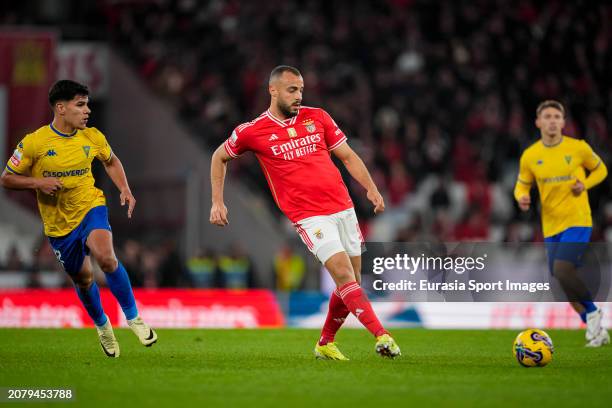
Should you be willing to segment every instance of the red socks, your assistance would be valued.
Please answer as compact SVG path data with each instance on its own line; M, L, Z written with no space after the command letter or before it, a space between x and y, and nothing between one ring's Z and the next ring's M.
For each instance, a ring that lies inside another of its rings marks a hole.
M369 301L358 283L355 281L346 284L339 288L340 295L345 305L372 334L377 337L388 333L383 327L375 314Z
M318 344L323 345L334 341L335 335L350 312L354 314L363 325L376 337L389 333L383 327L373 310L369 301L361 288L357 282L353 281L344 285L333 292L330 298L328 314Z
M345 305L341 297L337 288L331 295L329 303L329 308L327 316L321 335L320 339L318 344L321 346L334 341L335 335L350 312L348 308Z

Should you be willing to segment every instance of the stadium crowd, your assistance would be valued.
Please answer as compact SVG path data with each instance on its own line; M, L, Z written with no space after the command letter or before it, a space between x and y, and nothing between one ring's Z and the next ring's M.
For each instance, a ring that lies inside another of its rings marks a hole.
M176 240L172 239L155 240L148 242L127 238L118 248L118 255L126 269L133 286L147 288L170 287L214 288L241 289L262 287L257 278L254 264L240 243L236 242L224 251L217 253L209 248L202 248L183 262L179 253ZM22 285L32 288L45 287L41 274L54 274L56 278L53 282L69 288L72 283L59 264L47 239L42 237L34 243L31 253L24 256L16 245L11 245L0 252L0 287L3 287L3 272L23 275ZM294 250L290 245L285 245L273 256L270 263L270 270L274 272L275 289L282 291L291 291L303 288L307 263L302 253ZM105 287L105 282L100 271L95 274L101 285Z
M154 2L116 2L105 8L110 32L148 84L174 104L181 118L192 126L201 141L212 148L222 142L236 125L254 118L267 107L266 75L278 62L299 66L305 78L305 104L325 107L349 136L351 144L361 152L391 207L407 201L426 175L434 174L444 180L431 203L441 208L448 204L448 183L464 183L468 205L458 219L443 219L447 231L438 237L446 239L486 239L488 226L498 221L508 226L521 219L517 210L507 219L497 220L491 216L491 183L501 183L510 202L520 151L539 138L533 123L536 104L544 99L557 98L567 104L570 114L565 134L586 139L605 160L610 158L610 140L608 124L612 122L612 52L612 6L586 1L571 2L439 1L395 0L363 2L288 1L270 2L209 1L206 5L193 1L178 0ZM609 196L610 179L591 194L596 225L609 226L604 197ZM260 185L266 184L253 157L247 157L232 165L232 174L248 175ZM371 207L355 183L350 184L357 209L362 220L372 218ZM594 239L602 239L603 229L595 229ZM456 225L448 231L448 222Z
M560 99L570 111L565 134L586 139L609 165L612 148L608 125L612 120L612 6L603 2L517 1L431 1L420 0L352 1L293 0L260 2L173 0L150 1L97 1L96 18L87 19L105 39L109 38L157 94L168 100L205 146L212 149L222 142L236 125L253 118L266 109L268 101L266 82L271 68L281 63L299 66L305 78L305 104L324 107L345 131L352 146L361 154L391 208L402 208L416 196L427 177L435 176L436 185L426 193L424 208L401 227L393 238L404 241L433 237L440 240L492 240L492 226L501 227L497 240L514 241L540 240L538 213L521 214L513 203L512 193L520 151L539 138L534 124L535 106L544 99ZM182 262L176 254L176 243L170 241L152 247L137 241L125 241L121 256L137 286L160 285L223 285L222 260L234 252L216 256L203 249ZM594 222L593 240L612 241L611 177L590 193ZM231 174L250 181L259 191L266 183L253 155L247 155L231 165ZM372 222L371 207L357 183L348 182L366 235ZM494 185L512 209L501 216L495 212ZM1 23L17 24L35 22L25 13L0 16ZM464 189L462 212L453 212L453 187L459 185ZM185 275L164 277L164 263L175 269L179 263ZM244 261L236 261L230 268L242 269L246 277Z

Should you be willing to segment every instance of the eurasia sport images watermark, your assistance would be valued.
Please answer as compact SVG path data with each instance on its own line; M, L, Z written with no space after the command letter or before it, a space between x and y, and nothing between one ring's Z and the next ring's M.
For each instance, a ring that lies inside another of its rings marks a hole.
M425 254L415 257L405 254L398 254L390 257L373 257L372 270L375 275L380 275L387 271L403 271L412 276L419 271L436 271L453 272L458 275L462 275L466 272L477 271L483 271L486 267L485 262L487 254L477 257L425 256ZM482 282L475 279L468 280L467 284L458 280L447 282L433 282L426 279L413 280L403 279L397 282L386 282L381 279L377 279L372 282L372 288L377 291L462 291L469 290L477 293L485 291L527 291L531 293L550 290L550 282L514 282L507 279L490 282Z

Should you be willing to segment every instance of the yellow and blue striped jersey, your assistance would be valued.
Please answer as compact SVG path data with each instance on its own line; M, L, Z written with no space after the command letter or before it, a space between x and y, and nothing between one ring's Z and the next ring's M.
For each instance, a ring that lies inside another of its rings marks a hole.
M549 237L557 234L568 228L577 226L592 227L592 222L587 190L605 178L607 171L602 161L586 142L569 137L563 136L560 142L553 146L547 146L540 140L525 150L521 156L519 174L514 194L517 201L521 196L528 195L533 182L537 184L542 207L541 211L543 235ZM571 188L577 179L582 181L586 188L584 192L577 196L572 193ZM594 172L599 169L597 177L589 177L587 182L585 169Z
M47 177L58 177L62 183L62 189L51 196L37 191L38 206L44 226L45 235L52 237L60 237L68 234L77 227L90 209L106 203L103 192L94 186L95 181L91 171L91 164L94 158L107 162L112 159L112 151L104 135L95 128L87 128L83 130L77 130L71 134L62 134L50 124L24 136L6 165L6 172L21 175L27 175L38 178Z

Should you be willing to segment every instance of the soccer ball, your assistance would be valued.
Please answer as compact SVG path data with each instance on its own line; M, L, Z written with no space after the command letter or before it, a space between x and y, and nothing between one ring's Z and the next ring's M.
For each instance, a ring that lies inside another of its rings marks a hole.
M542 367L551 362L554 349L552 341L549 335L542 330L536 329L528 329L518 334L514 342L513 348L513 352L519 364L525 367Z

